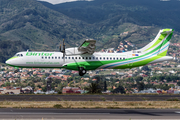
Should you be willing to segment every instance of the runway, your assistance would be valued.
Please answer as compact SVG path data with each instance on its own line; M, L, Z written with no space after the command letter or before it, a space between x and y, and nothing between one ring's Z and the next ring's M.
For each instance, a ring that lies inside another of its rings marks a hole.
M5 108L1 108L0 111L0 120L5 119L11 119L15 120L22 119L39 119L43 120L48 119L52 120L59 119L104 119L129 119L127 120L137 119L180 119L180 109L25 109Z
M142 101L146 100L151 101L167 101L169 99L173 99L175 98L180 100L180 95L0 95L0 101L102 101L102 98L106 100L107 101Z

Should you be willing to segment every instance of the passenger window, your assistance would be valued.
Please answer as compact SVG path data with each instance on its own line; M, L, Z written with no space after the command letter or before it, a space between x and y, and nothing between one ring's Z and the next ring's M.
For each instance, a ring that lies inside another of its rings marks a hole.
M81 57L78 58L81 59Z
M47 59L47 57L44 58Z
M91 60L91 57L88 58Z
M50 60L50 57L49 58Z
M23 54L21 54L21 57L23 57Z
M109 59L107 56L107 61Z
M113 58L114 60L116 59L114 58Z
M77 57L74 58L77 59Z
M92 58L95 59L95 57Z
M100 56L100 61L102 59Z
M111 56L110 59L111 60L112 60Z
M54 59L54 57L51 58Z
M125 58L122 59L125 60Z
M70 57L69 58L70 60Z
M57 58L60 59L60 57Z
M103 59L105 60L105 56Z
M98 57L95 58L98 60Z
M54 58L57 59L57 57Z
M118 58L117 59L118 61Z
M67 59L67 57L64 58Z
M120 59L121 61L121 58Z
M88 59L88 57L85 58Z
M74 59L74 57L71 58Z
M81 58L84 59L84 57Z
M44 57L41 58L44 59Z

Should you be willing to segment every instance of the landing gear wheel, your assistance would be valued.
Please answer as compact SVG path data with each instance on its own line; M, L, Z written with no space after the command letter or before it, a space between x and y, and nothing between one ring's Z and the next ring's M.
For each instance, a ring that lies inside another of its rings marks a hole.
M82 76L85 74L86 74L86 69L85 71L84 67L79 67L79 75Z
M14 74L15 73L19 72L19 69L15 69L17 70L14 70Z

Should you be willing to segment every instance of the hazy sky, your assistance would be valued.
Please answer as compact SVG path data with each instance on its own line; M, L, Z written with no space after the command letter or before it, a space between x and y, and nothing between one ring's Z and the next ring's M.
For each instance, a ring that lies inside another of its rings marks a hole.
M52 4L57 4L67 2L79 1L81 0L37 0L40 1L44 1L48 2ZM84 0L87 1L93 1L91 0Z

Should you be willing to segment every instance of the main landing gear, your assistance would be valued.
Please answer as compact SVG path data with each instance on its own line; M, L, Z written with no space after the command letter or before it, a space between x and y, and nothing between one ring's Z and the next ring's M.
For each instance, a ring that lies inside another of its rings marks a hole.
M79 75L82 76L85 74L86 74L86 69L83 68L85 67L79 67Z

